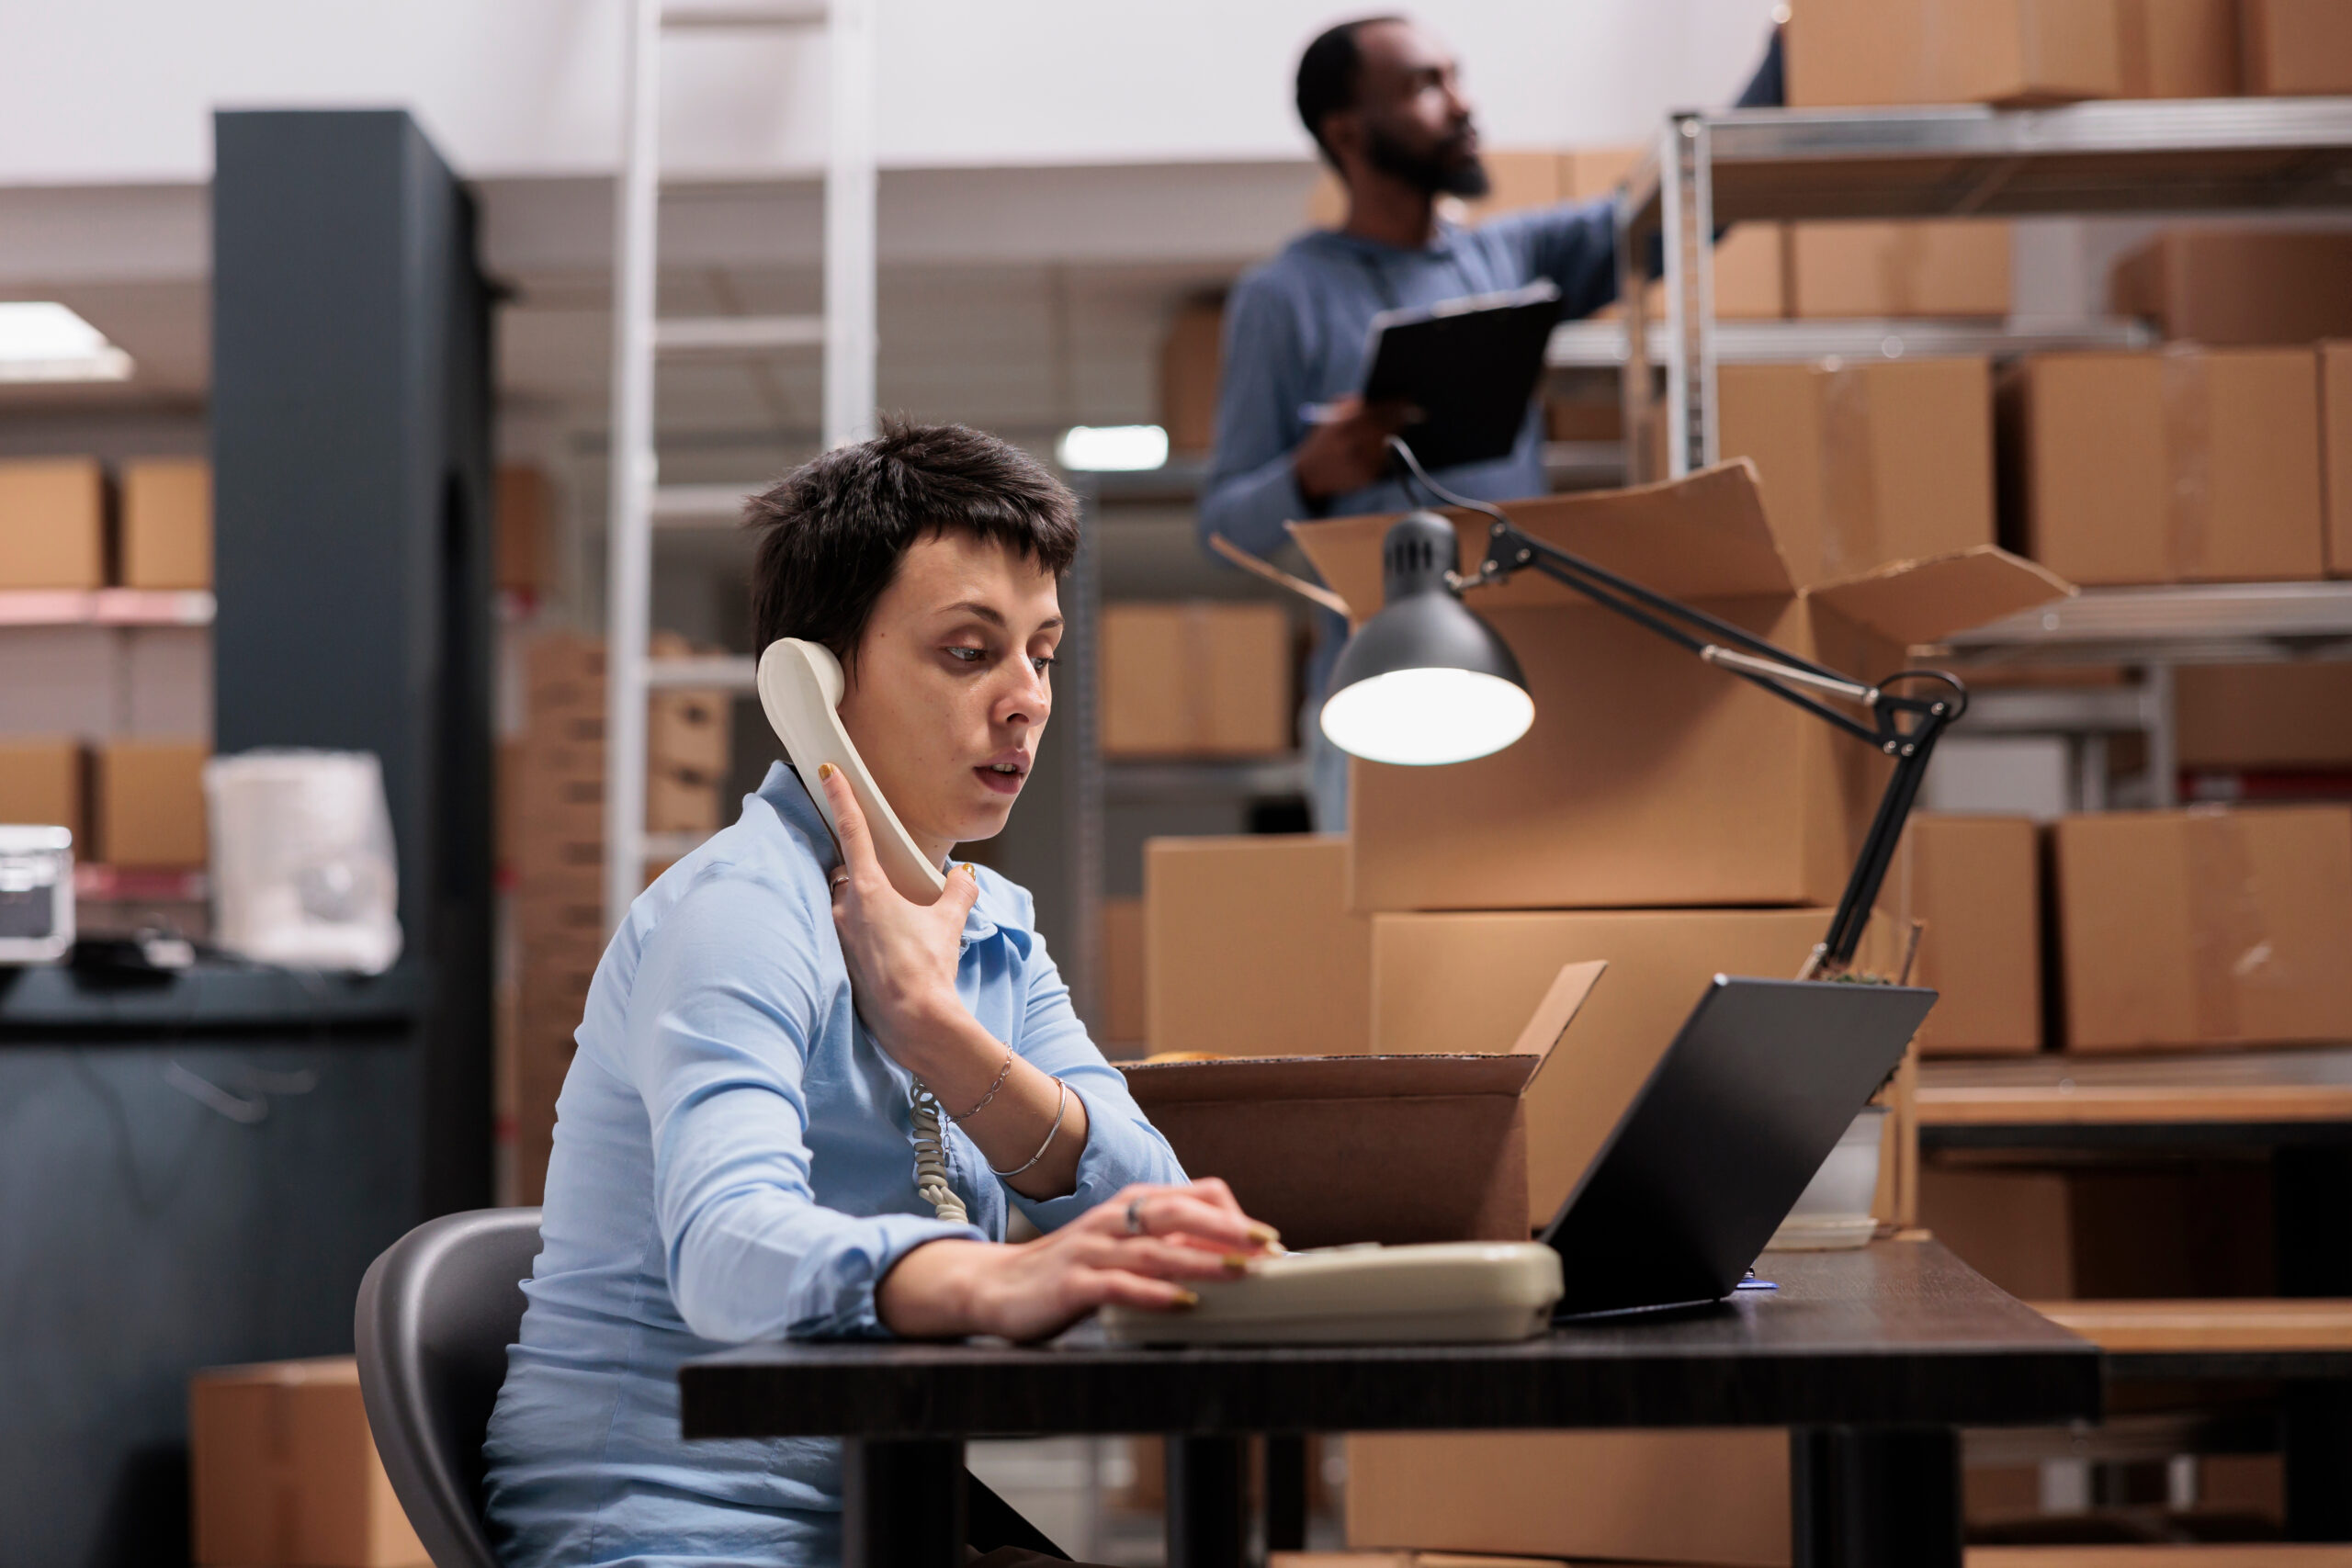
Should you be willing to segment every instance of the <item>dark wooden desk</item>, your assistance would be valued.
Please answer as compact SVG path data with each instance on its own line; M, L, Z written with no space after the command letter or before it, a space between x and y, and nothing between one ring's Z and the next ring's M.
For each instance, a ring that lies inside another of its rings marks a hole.
M1999 1291L1933 1242L1888 1242L1854 1253L1769 1255L1760 1272L1781 1286L1715 1308L1584 1324L1512 1346L1139 1349L1108 1346L1085 1326L1047 1346L796 1343L753 1346L688 1363L681 1371L683 1427L689 1438L842 1436L845 1440L845 1561L854 1568L952 1568L962 1561L961 1450L966 1438L1156 1432L1170 1434L1170 1561L1173 1568L1236 1568L1243 1552L1240 1447L1249 1433L1753 1426L1792 1427L1797 1563L1960 1564L1958 1427L2063 1423L2100 1414L2098 1352Z

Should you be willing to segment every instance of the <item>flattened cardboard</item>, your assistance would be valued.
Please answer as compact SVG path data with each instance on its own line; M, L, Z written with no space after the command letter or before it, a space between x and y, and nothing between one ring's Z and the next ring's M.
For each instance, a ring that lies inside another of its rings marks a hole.
M1497 755L1439 769L1351 763L1351 908L1364 911L1826 904L1839 897L1883 784L1884 760L1873 748L1607 611L1532 570L1464 597L1514 649L1537 706L1529 735ZM1906 646L1952 630L1956 602L1988 617L2063 595L2064 583L1990 547L1941 561L1889 565L1854 581L1796 592L1767 525L1750 466L1736 461L1673 483L1505 503L1520 527L1815 660L1869 681L1904 667ZM1292 525L1311 560L1361 618L1379 607L1378 545L1391 516ZM1485 549L1484 519L1455 515L1462 569L1474 570Z
M1272 1058L1122 1064L1136 1100L1192 1176L1221 1176L1248 1213L1273 1225L1295 1249L1374 1240L1386 1244L1458 1240L1525 1240L1529 1235L1525 1094L1606 965L1597 962L1564 966L1531 1012L1508 1053Z
M1347 909L1347 841L1337 835L1244 835L1151 840L1146 844L1141 977L1142 1038L1157 1052L1194 1052L1249 1056L1363 1055L1370 1051L1371 922Z
M2065 1047L2079 1051L2124 1051L2352 1042L2352 814L2345 806L2113 813L2063 818L2052 829L2052 886Z

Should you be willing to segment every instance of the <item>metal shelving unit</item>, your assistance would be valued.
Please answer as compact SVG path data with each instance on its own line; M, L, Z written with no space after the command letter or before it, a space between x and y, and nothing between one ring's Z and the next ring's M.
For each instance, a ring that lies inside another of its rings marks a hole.
M1724 363L1938 354L2011 355L2069 347L2143 345L2149 338L2135 323L1718 322L1713 317L1712 237L1720 225L1743 220L1826 220L2352 209L2352 98L2103 102L2024 111L1970 107L1854 110L1751 110L1674 115L1619 194L1617 217L1620 292L1630 298L1652 238L1663 242L1665 318L1638 333L1615 321L1563 329L1553 344L1554 364L1619 368L1627 430L1640 431L1659 363L1666 380L1665 471L1678 477L1719 460L1716 368ZM2184 664L2352 657L2352 584L2292 583L2100 590L1954 637L1928 652L1945 661L1983 666L2135 665L2143 672L2141 687L1984 692L1973 703L1965 731L2060 734L2075 739L2083 806L2104 807L2106 738L2135 729L2147 737L2149 805L2177 804L2172 671Z
M616 926L639 891L650 842L644 829L648 693L659 687L751 690L752 659L651 660L649 653L653 528L707 527L738 516L743 491L727 485L660 486L654 427L654 369L662 357L821 353L823 445L863 439L873 431L876 378L876 173L874 122L874 0L707 4L680 0L623 0L628 39L616 247L607 620L606 924ZM657 317L661 44L666 33L713 30L807 32L822 38L827 58L829 141L824 177L823 310L815 316Z
M1813 220L2308 210L2352 207L2352 98L2098 102L2026 111L1971 107L1855 110L1746 110L1674 115L1618 195L1620 298L1634 298L1650 239L1663 237L1666 317L1658 332L1633 335L1615 323L1629 430L1651 396L1652 342L1662 334L1669 418L1666 471L1676 477L1716 460L1715 367L1755 329L1802 342L1804 323L1718 323L1713 317L1712 236L1719 225L1747 220Z

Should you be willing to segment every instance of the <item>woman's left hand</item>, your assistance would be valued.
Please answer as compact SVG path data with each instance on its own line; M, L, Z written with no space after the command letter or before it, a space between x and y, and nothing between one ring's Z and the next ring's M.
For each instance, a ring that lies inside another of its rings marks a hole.
M820 782L831 804L844 864L832 875L831 909L859 1014L878 1043L906 1068L922 1076L925 1045L955 1032L955 1024L967 1018L955 988L963 926L978 893L970 866L957 864L947 876L945 891L927 908L899 894L878 864L870 828L842 772L828 763L820 768Z

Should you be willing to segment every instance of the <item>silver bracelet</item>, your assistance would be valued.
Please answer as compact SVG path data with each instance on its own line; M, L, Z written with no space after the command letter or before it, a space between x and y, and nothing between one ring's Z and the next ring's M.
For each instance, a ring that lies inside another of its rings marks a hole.
M999 1170L990 1166L990 1173L1001 1178L1008 1178L1021 1174L1035 1167L1045 1156L1057 1134L1064 1119L1069 1091L1066 1081L1057 1077L1057 1114L1046 1138L1031 1159L1021 1166L1009 1170Z
M945 1115L949 1123L959 1123L985 1109L996 1097L1008 1079L1014 1059L1014 1052L1008 1047L1002 1066L984 1096L968 1111L959 1115Z

